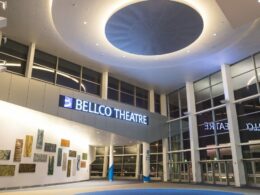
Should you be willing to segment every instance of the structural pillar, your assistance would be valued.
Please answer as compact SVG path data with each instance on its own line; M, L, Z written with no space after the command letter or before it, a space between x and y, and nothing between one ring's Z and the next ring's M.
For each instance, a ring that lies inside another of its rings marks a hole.
M31 78L32 74L32 70L34 61L35 49L35 43L31 43L29 47L29 50L27 58L26 68L25 73L25 77L30 78Z
M199 183L202 181L201 174L201 167L199 161L200 161L200 157L198 148L199 148L198 138L197 119L195 113L196 113L195 100L193 83L192 82L188 82L186 83L187 101L188 107L188 111L189 117L188 115L189 123L190 140L191 156L192 166L193 182L195 183Z
M102 74L102 78L101 93L101 98L106 100L107 99L108 91L108 72L106 71L107 72L103 72Z
M145 142L143 142L143 182L146 183L151 181L150 176L150 144Z
M106 178L107 174L108 161L108 157L107 159L109 152L108 154L109 150L109 148L107 145L105 148L104 157L103 170L102 177L105 178Z
M150 90L149 93L149 111L153 113L155 112L155 101L154 94L154 90Z
M168 154L168 138L163 138L162 143L163 151L162 149L163 155L163 181L166 182L169 180L169 168L168 163L169 159ZM166 116L167 116L167 107L166 94L161 94L160 97L160 105L161 115Z
M136 171L135 178L138 179L139 179L140 169L140 144L137 144L137 151L136 166Z
M246 185L245 173L244 166L242 159L243 158L240 144L239 125L238 127L237 114L236 109L234 101L234 96L232 82L230 70L230 66L228 65L222 65L221 68L223 83L225 97L226 107L227 117L229 126L229 132L230 140L232 155L233 168L235 181L235 185L238 187L245 185Z
M114 165L113 150L113 145L110 145L109 154L109 168L108 175L108 179L111 183L113 181L114 173Z

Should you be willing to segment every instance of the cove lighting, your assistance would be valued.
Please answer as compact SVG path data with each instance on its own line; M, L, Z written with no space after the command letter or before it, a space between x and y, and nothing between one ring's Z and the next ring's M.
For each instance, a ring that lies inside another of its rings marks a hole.
M19 63L9 63L5 61L1 60L3 62L0 62L0 66L6 66L17 67L21 67L21 64Z

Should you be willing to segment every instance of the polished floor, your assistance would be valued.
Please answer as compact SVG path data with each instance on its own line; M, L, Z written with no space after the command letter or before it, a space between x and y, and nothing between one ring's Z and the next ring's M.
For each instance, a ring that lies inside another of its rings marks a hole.
M219 191L234 192L241 193L245 195L260 195L260 189L240 188L221 186L197 185L182 184L164 183L146 183L146 184L135 181L117 181L111 182L99 180L97 181L92 181L82 182L70 184L58 185L45 187L29 188L16 190L0 191L0 195L73 195L82 193L86 192L103 191L107 190L128 189L138 189L164 188L185 189L209 190Z

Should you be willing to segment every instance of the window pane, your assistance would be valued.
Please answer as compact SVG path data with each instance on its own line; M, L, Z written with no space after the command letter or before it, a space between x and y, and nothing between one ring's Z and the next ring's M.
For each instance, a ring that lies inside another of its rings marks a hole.
M209 99L207 100L196 104L196 111L199 111L207 109L211 107L211 100Z
M71 62L67 61L63 59L59 59L58 70L60 70L61 71L69 74L72 75L79 77L80 77L80 71L81 67L78 65Z
M82 80L81 89L84 93L85 92L100 96L100 85L95 83L90 82L85 80Z
M108 77L108 87L111 88L118 90L119 90L119 80L116 79L112 77Z
M234 77L241 74L249 71L254 69L253 61L251 57L249 58L248 58L231 66L231 76Z
M207 77L194 83L194 91L197 92L201 90L209 87L209 77Z
M54 56L43 52L38 50L35 50L34 62L38 64L39 64L43 65L52 69L56 69L57 57Z
M24 75L25 73L26 61L21 60L16 58L5 55L0 53L0 60L7 61L5 62L10 63L21 64L21 66L15 67L16 66L11 67L13 66L8 66L6 67L8 71L14 72L20 74Z
M134 105L134 96L128 94L122 93L121 93L120 97L121 95L121 100L119 100L123 103L130 104L130 105Z
M96 155L104 155L105 151L105 148L103 147L96 147Z
M179 104L178 91L175 92L168 95L169 109L170 113L170 117L174 118L178 118L179 117L180 107L179 109Z
M255 59L256 67L260 67L260 53L259 53L255 55Z
M211 85L215 85L222 82L222 79L221 72L222 71L218 72L210 76L211 81Z
M11 55L17 57L24 59L27 59L28 50L28 46L21 44L12 40L8 39L6 43L2 43L0 48L0 52L3 52Z
M148 99L148 91L147 90L136 87L136 96L139 97L146 99Z
M136 106L141 108L148 109L148 103L147 99L136 98Z
M116 90L115 90L108 88L108 99L110 99L118 101L119 99L119 92Z
M196 102L201 102L201 101L210 99L210 88L209 88L202 90L196 93L195 92L195 96Z
M32 71L32 76L33 78L37 78L41 80L47 81L53 83L54 83L55 77L55 73L54 69L47 68L36 65L34 65Z
M79 90L79 80L77 78L67 75L63 73L58 73L57 76L57 84L67 87Z
M127 164L130 163L136 163L136 156L124 156L124 164L127 163Z
M204 147L211 146L215 145L215 137L213 136L206 136L208 137L203 137L199 138L199 147Z
M91 70L87 68L83 67L82 78L86 80L92 81L96 83L99 83L100 85L101 81L101 73L97 72L93 70Z
M132 145L134 146L126 146L125 149L124 153L127 154L136 154L137 153L137 149L136 145Z
M134 86L127 83L121 81L121 91L124 92L128 93L129 94L134 95Z

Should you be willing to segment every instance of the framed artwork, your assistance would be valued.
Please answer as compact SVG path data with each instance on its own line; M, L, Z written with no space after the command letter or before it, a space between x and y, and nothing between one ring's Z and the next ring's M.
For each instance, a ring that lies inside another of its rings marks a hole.
M70 141L71 140L61 139L61 144L59 144L63 147L70 147Z
M43 142L44 134L44 130L38 129L37 138L36 145L36 149L42 149L43 147Z
M67 153L63 153L62 164L62 171L66 171L67 169Z
M60 167L62 163L62 148L58 148L57 161L57 166Z
M19 163L19 173L34 173L36 168L36 164L25 164L21 163L20 165Z
M0 176L14 176L15 174L15 165L0 165Z
M80 162L81 156L79 155L77 155L77 171L81 170L80 169Z
M56 144L49 143L45 143L44 147L44 151L47 152L51 152L56 153Z
M87 160L87 153L82 153L82 160Z
M53 175L54 171L54 156L49 156L48 163L48 175Z
M76 176L77 166L77 159L73 159L72 173L72 176Z
M80 164L81 169L82 168L86 168L86 161L81 161Z
M67 177L70 177L71 173L71 160L68 160L67 173Z
M34 153L33 162L47 162L47 154Z
M21 162L22 151L23 147L23 139L16 139L15 147L14 158L14 162Z
M32 155L32 148L33 140L33 136L29 135L26 135L25 141L24 152L24 157L31 157Z
M10 160L11 150L0 150L0 160Z
M77 154L77 151L71 150L69 150L69 157L73 157L76 158Z

